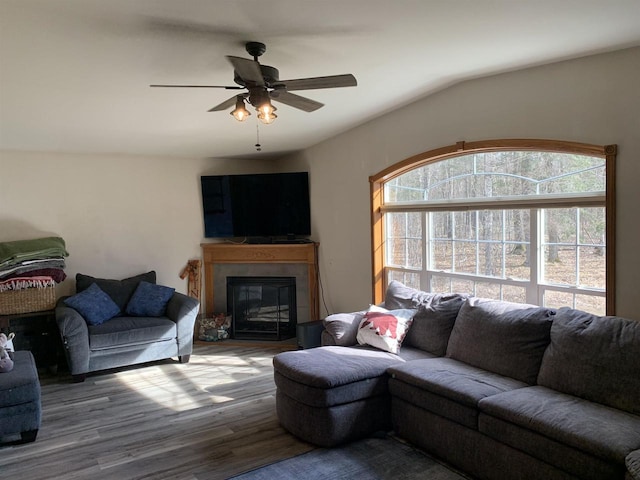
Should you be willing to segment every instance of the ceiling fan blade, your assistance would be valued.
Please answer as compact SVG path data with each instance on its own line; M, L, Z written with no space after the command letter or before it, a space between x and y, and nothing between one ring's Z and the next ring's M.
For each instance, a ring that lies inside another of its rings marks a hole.
M209 110L208 111L208 112L221 111L225 110L233 106L235 106L236 102L237 96L233 96L227 100L215 106Z
M242 80L255 86L264 86L264 79L260 68L260 64L256 61L240 57L230 56L225 56L232 64L236 74L242 78Z
M238 86L228 86L206 85L181 85L159 84L153 84L149 87L157 87L180 88L220 88L230 90L244 89L244 87Z
M324 104L308 98L287 92L283 90L275 90L270 94L272 100L283 103L306 112L312 112L324 106Z
M312 89L335 88L342 87L357 86L357 79L351 74L339 75L296 79L279 81L278 84L284 84L287 90L305 90Z

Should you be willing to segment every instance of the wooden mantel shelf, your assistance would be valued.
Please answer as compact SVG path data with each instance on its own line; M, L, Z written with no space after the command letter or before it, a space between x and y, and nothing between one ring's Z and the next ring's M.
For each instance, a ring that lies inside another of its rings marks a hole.
M319 319L318 272L318 243L290 244L239 244L217 243L202 243L202 248L205 279L205 298L207 315L213 314L214 296L215 292L213 287L214 269L217 264L252 264L257 263L306 264L308 272L309 300L311 319Z

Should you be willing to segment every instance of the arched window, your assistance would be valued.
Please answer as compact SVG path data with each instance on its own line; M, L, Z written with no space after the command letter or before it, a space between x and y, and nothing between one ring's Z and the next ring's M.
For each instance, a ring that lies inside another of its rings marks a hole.
M422 154L399 163L371 177L374 301L382 301L386 285L394 279L421 290L437 292L466 292L477 296L552 307L569 306L601 315L614 313L613 271L614 267L614 197L613 182L616 145L600 146L545 140L499 140L458 144Z

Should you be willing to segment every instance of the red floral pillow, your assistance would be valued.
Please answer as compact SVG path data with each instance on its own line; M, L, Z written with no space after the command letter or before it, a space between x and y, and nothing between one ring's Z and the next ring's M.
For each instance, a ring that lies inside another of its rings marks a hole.
M375 306L371 306L361 321L358 329L357 338L358 343L362 345L369 345L385 351L397 354L416 313L416 309L409 309L387 310L383 308Z

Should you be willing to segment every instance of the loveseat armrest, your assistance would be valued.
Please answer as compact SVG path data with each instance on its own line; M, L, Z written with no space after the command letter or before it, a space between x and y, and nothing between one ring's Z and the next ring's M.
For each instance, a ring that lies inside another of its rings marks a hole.
M191 355L193 347L194 326L199 310L200 304L198 300L183 294L176 292L172 297L167 305L166 316L177 324L178 356Z
M87 324L84 318L73 308L66 306L64 300L68 297L61 297L56 304L55 313L56 321L65 350L65 355L72 375L81 375L86 374L89 370L89 337Z
M628 454L625 460L627 471L627 478L635 480L640 480L640 448Z

